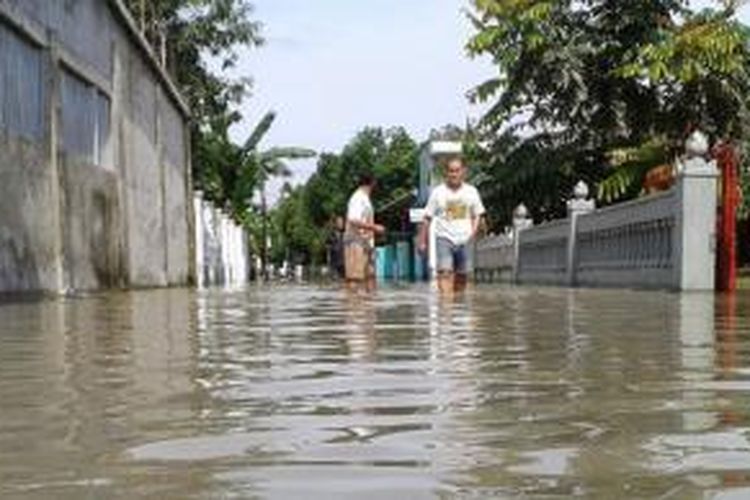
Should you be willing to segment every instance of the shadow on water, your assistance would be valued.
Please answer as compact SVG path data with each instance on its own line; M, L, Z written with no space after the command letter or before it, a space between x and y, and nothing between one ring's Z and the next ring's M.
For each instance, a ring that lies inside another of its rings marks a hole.
M746 354L750 349L750 295L723 296L627 291L478 287L453 300L442 299L425 286L384 288L372 295L349 294L334 287L282 286L239 290L157 290L0 304L0 498L203 498L210 497L309 498L388 497L431 498L454 497L741 498L750 493L750 368Z

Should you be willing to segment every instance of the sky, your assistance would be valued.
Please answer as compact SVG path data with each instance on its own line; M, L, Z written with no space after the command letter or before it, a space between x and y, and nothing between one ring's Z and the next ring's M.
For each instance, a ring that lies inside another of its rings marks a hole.
M244 52L237 67L239 74L252 77L254 82L253 93L242 106L244 121L232 131L233 138L240 142L268 109L278 112L277 121L266 139L265 145L281 146L288 145L309 147L319 152L338 152L364 126L404 126L417 141L425 140L431 129L450 123L464 124L468 118L481 115L481 108L469 104L466 94L474 86L491 76L492 69L488 62L468 59L464 48L472 29L462 11L468 0L253 0L256 10L255 17L264 23L265 46ZM314 171L315 161L294 163L295 181L302 182Z
M425 140L431 129L450 123L464 125L467 119L481 116L483 108L469 104L466 94L471 88L492 76L493 70L488 60L472 60L466 54L465 45L472 33L472 27L462 11L469 4L469 0L254 0L256 18L263 23L264 46L244 51L235 71L239 75L252 77L254 83L253 94L242 106L243 121L231 131L233 138L241 143L257 121L270 109L278 112L277 120L265 140L265 146L303 146L322 152L337 152L364 126L404 126L417 141ZM294 183L302 182L315 170L315 160L293 163ZM740 19L750 24L750 9L746 6L740 12ZM710 5L712 0L693 0L694 8ZM275 182L270 189L274 199L282 182Z

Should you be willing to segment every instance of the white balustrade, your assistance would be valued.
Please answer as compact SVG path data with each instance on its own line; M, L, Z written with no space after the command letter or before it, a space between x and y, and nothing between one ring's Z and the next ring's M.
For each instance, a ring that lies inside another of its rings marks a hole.
M563 285L643 287L685 290L710 290L714 288L717 171L715 163L706 161L708 146L704 135L696 131L686 143L686 155L680 162L675 186L671 190L598 210L588 198L588 187L582 182L576 186L573 199L568 203L568 218L532 227L522 204L514 214L514 229L510 235L487 238L478 242L476 248L476 274L478 279L497 279L519 283L533 283Z

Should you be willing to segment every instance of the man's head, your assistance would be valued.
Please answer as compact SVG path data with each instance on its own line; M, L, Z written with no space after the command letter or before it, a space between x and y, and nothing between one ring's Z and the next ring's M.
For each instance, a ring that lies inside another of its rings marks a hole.
M452 188L459 188L465 180L466 170L464 162L461 157L452 157L446 162L445 169L445 181L448 186Z
M364 173L359 176L358 182L360 189L364 189L367 193L371 193L376 185L376 181L373 175L368 173Z

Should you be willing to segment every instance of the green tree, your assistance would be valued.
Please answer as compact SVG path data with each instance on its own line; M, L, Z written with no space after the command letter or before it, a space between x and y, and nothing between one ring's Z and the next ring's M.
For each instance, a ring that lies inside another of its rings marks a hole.
M291 263L304 263L314 261L314 257L324 251L325 242L322 238L326 235L318 227L313 224L307 207L308 203L306 191L304 185L288 190L282 200L272 213L273 227L272 235L273 245L272 262L280 264L285 260Z
M728 3L715 10L692 12L684 0L591 0L583 3L570 0L473 0L470 17L477 30L467 46L471 56L490 56L498 70L497 76L475 88L471 98L492 104L481 125L491 144L487 172L495 182L486 188L490 198L505 200L506 207L524 200L537 218L560 215L573 184L581 178L595 184L614 175L598 192L604 201L633 195L646 169L636 159L648 157L656 144L662 145L658 156L669 156L689 124L698 125L715 138L744 137L747 120L747 30L734 19L734 3ZM630 156L635 160L618 164L611 160L640 147L646 150ZM497 214L502 221L511 213Z
M260 24L252 19L253 7L247 0L125 0L144 37L150 42L162 66L170 73L192 111L191 144L193 159L193 178L196 186L206 191L208 197L221 206L230 206L240 148L232 144L228 137L228 129L241 118L235 108L249 92L250 80L246 78L228 78L225 72L237 63L239 48L261 45Z
M418 170L419 147L403 128L384 129L371 127L362 130L338 155L328 154L321 156L316 173L312 176L307 185L310 198L317 201L310 207L314 222L320 225L328 224L336 215L344 215L348 198L357 186L358 177L364 173L370 173L377 179L377 186L372 200L379 220L392 230L402 229L404 210L411 206Z
M373 199L376 216L389 230L397 232L404 228L405 213L413 202L413 191L418 173L418 163L419 147L403 128L388 129L369 127L359 132L338 154L326 153L319 157L317 169L304 186L297 189L280 203L273 215L279 223L276 229L282 233L273 237L286 247L275 256L291 254L301 262L318 264L325 261L326 244L336 216L345 217L348 198L357 186L358 177L363 173L373 174L378 183Z
M257 188L260 199L260 213L261 221L260 250L261 260L265 274L268 260L268 223L267 182L274 177L288 177L292 174L287 162L291 160L298 160L312 157L317 154L309 149L298 147L274 147L264 150L260 150L260 144L274 123L276 116L275 112L268 112L260 121L253 130L240 151L241 161L238 169L237 180L232 198L234 209L242 214L250 213L251 199Z

